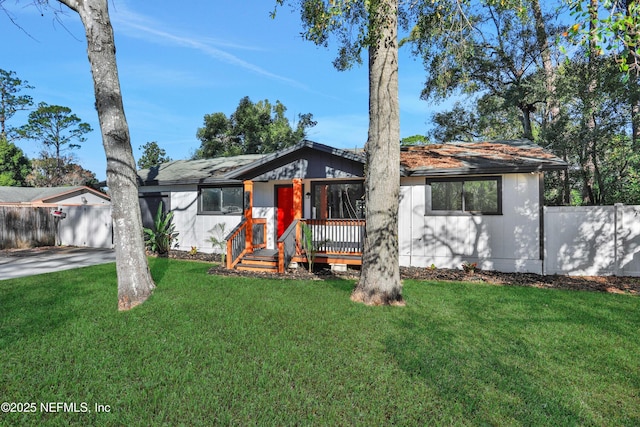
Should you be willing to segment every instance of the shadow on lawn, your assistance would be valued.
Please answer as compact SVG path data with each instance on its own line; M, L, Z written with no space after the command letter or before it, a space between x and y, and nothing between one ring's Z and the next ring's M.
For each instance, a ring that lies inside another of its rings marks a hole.
M489 305L484 308L472 307L464 298L454 307L447 307L446 311L433 313L426 307L421 307L420 311L407 309L396 318L397 333L382 339L387 351L402 370L425 385L437 396L452 419L461 418L476 424L499 424L509 420L518 423L539 425L548 424L550 420L567 420L571 424L589 424L594 421L586 418L567 402L573 401L573 396L561 393L563 386L554 382L554 366L539 361L542 352L550 350L530 342L524 329L525 325L534 322L554 322L566 318L564 312L556 319L528 317L517 314L510 318L508 314L500 313L496 316L496 308ZM555 360L558 369L564 364L571 364L571 360ZM475 299L471 305L482 303ZM450 311L455 313L452 318Z
M157 257L149 258L149 265L151 273L153 279L156 284L161 281L164 277L166 273L169 268L169 257L159 256Z
M8 346L19 342L26 337L37 337L65 328L80 316L79 311L88 309L77 304L78 301L91 301L91 291L87 290L79 280L72 279L69 274L65 274L63 280L56 282L57 273L53 275L40 275L20 279L21 286L4 286L0 291L0 307L2 307L2 317L0 321L0 346Z
M324 281L326 284L338 291L345 294L347 298L352 292L355 287L356 283L353 279L346 279L339 276L334 276L329 278L325 278Z

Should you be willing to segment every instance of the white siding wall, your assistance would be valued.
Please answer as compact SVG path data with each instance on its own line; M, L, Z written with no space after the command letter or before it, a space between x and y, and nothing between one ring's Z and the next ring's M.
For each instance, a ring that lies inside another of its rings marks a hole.
M399 231L400 263L404 266L427 267L433 265L439 268L460 268L463 262L477 262L481 269L520 272L531 272L542 273L542 263L540 259L539 198L538 174L511 174L502 176L503 206L503 215L433 215L428 213L429 193L430 187L426 186L424 178L403 179L401 187L401 195L399 217Z
M237 215L198 215L197 196L197 186L166 187L154 187L153 192L170 192L171 209L174 213L174 223L179 234L178 239L179 245L178 249L188 251L193 246L197 247L198 251L206 253L220 252L213 248L209 240L212 234L217 231L213 228L219 223L225 223L225 234L229 234L240 222L243 216ZM275 185L281 185L291 184L289 181L254 182L254 197L253 218L267 218L267 247L272 249L276 247L275 236L275 222L274 191ZM309 183L305 181L305 192L310 190ZM305 209L307 209L307 201L305 200Z
M210 253L215 251L209 239L216 231L213 227L219 223L225 223L225 234L228 234L241 220L241 215L198 215L197 194L197 186L191 187L184 187L177 191L170 191L171 203L171 209L174 213L174 223L178 232L178 249L188 251L192 247L196 247L199 252ZM220 252L216 248L215 252Z
M267 239L267 249L273 249L276 247L275 236L275 216L276 214L274 206L274 182L256 182L253 187L254 191L253 209L252 213L254 218L266 218L267 222L267 229L266 233Z

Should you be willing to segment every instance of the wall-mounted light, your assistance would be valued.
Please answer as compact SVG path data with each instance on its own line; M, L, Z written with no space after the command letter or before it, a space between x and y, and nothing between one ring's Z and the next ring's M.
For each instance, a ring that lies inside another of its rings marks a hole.
M308 192L306 193L305 194L305 199L309 199L311 198L311 194L312 193Z

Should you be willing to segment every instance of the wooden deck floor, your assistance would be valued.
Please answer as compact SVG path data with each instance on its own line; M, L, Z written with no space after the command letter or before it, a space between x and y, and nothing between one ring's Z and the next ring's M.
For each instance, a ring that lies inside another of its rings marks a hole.
M335 264L358 265L362 265L362 256L358 254L353 255L347 254L323 253L316 253L314 261L315 263L326 264ZM295 257L294 256L293 260L299 262L307 262L307 259L305 255L299 255Z

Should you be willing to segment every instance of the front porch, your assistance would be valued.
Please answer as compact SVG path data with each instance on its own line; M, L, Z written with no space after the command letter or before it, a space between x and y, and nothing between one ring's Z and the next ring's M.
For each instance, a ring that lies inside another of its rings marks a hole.
M303 219L303 185L301 179L292 179L291 203L286 203L287 208L276 214L278 222L274 228L279 229L275 248L267 248L268 222L267 218L253 218L253 191L254 185L252 181L244 181L244 210L242 220L226 238L226 268L231 269L284 273L292 262L307 263L361 265L365 227L365 221L361 219Z
M303 263L330 264L361 265L365 224L364 220L337 220L327 219L323 220L301 219L294 220L277 242L277 249L267 249L265 244L266 228L266 220L260 219L254 219L252 224L245 217L240 225L229 234L227 241L226 268L239 270L284 273L292 262Z

